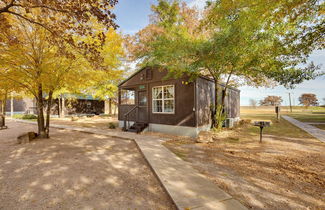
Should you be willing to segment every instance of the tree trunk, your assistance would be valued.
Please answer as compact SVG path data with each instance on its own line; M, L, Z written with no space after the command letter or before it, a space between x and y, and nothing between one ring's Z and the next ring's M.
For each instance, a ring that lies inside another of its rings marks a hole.
M214 80L215 86L215 102L213 107L211 107L211 118L212 122L211 124L211 128L215 128L217 124L216 119L217 114L218 100L218 79L216 79Z
M6 108L8 95L8 91L5 91L4 99L2 105L2 113L5 117L6 112Z
M222 90L221 103L218 108L218 106L216 106L217 110L217 119L219 120L216 120L216 126L217 128L221 128L222 126L222 122L223 124L222 120L224 117L223 118L224 110L225 101L228 85L233 72L233 69L229 74L226 82L223 89Z
M66 112L65 105L65 100L64 96L61 95L61 117L64 118L65 116L65 110Z
M48 139L49 137L49 133L50 123L50 119L51 109L52 103L53 91L50 91L49 94L47 104L46 119L46 124L45 129L47 137Z
M109 98L109 115L112 115L112 100L113 99Z
M5 91L4 100L2 102L2 112L4 119L4 125L2 126L5 126L6 110L6 106L7 102L8 91Z
M59 118L63 117L61 115L61 98L59 95L58 100L58 114Z
M37 104L38 118L38 137L41 138L48 138L47 134L46 133L44 117L44 106L43 91L41 83L38 87L38 95L36 99L37 101L36 106Z

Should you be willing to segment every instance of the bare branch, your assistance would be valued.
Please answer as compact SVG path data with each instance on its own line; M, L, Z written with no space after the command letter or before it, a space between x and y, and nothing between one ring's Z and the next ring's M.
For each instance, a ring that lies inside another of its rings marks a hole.
M17 16L29 22L40 26L44 28L53 34L55 34L52 30L43 24L35 21L23 16L24 15L21 15L15 12L9 11L6 12Z

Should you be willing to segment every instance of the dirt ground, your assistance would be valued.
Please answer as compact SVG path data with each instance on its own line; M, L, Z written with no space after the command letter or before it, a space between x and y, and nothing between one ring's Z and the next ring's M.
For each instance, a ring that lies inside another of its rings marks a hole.
M195 139L185 138L175 138L165 143L165 146L186 161L190 162L196 169L205 175L217 185L249 208L254 209L325 209L325 145L319 141L306 134L302 137L289 137L285 134L281 135L264 135L263 143L259 143L259 137L256 132L251 132L253 128L244 127L226 131L217 135L217 139L212 143L207 144L201 143L195 143Z
M150 169L134 143L130 141L110 138L103 136L63 130L51 129L51 139L40 140L24 145L18 145L15 139L21 132L36 130L36 126L19 123L7 122L9 129L0 131L0 209L119 209L176 209Z

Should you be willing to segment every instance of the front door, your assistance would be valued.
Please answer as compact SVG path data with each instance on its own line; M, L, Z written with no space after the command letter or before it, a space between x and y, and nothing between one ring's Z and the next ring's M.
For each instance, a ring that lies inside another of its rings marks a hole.
M141 122L148 123L148 104L147 91L145 90L141 91L138 91L138 109L137 118L137 122Z

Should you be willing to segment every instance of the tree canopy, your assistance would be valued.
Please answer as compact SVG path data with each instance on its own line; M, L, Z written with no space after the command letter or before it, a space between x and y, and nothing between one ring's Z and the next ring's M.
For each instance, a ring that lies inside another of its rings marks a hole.
M315 94L309 93L306 93L302 94L299 98L299 100L300 104L305 106L306 107L313 106L317 106L319 104L318 101L318 100Z
M143 65L153 65L168 69L171 75L178 77L185 74L195 77L201 73L213 78L216 83L223 81L226 85L222 92L221 107L228 88L234 79L240 84L244 83L256 86L275 84L291 87L304 81L312 79L322 74L312 62L308 62L308 56L316 49L324 49L324 17L323 10L324 2L315 0L290 1L278 0L267 2L262 0L209 1L204 11L200 13L193 8L189 8L186 4L176 0L172 1L159 0L157 5L152 6L153 15L150 24L128 40L132 45L129 51L133 57L141 60ZM217 105L213 111L217 112Z
M89 87L93 87L103 80L112 81L118 79L121 74L119 69L120 61L120 57L123 56L123 51L121 37L114 29L110 29L105 33L106 39L103 46L97 49L102 61L100 66L94 65L78 50L69 44L65 42L53 44L50 40L52 34L43 27L29 22L19 17L11 17L11 27L7 32L0 35L2 41L0 44L0 73L1 79L18 87L36 99L38 116L39 135L46 138L49 134L49 118L52 100L53 96L62 92L81 93L85 93ZM90 42L94 42L98 39L90 36L75 36L74 39L82 39L85 43ZM43 114L45 107L47 112L46 125ZM97 28L101 28L100 24Z
M268 96L266 97L262 100L260 100L260 105L263 106L277 106L282 105L280 104L284 101L283 100L281 96Z
M31 24L39 26L50 32L51 37L50 41L54 43L64 41L77 48L94 61L99 57L99 47L102 46L106 39L106 33L109 28L117 28L115 21L115 16L111 11L112 9L118 1L116 0L81 0L77 1L41 0L0 0L0 33L5 33L12 25L11 18L19 18L28 22ZM89 44L73 38L75 35L82 36L89 36L100 41ZM103 30L99 32L93 29L92 23L94 20L102 25Z

